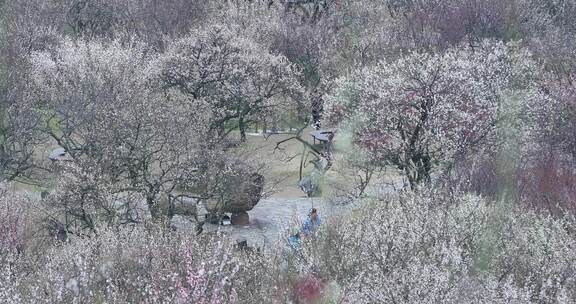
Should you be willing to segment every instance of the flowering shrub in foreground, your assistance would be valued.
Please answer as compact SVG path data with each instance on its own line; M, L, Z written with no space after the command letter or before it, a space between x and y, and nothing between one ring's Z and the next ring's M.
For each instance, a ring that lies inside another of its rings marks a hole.
M501 203L490 203L476 196L460 195L453 197L440 193L424 193L419 195L409 194L393 198L377 200L349 220L340 221L331 228L329 223L317 238L322 241L308 246L307 259L313 263L325 280L338 282L341 289L341 300L350 303L385 303L389 302L412 303L488 303L533 302L546 303L569 302L575 299L573 278L576 270L575 238L569 232L574 227L572 221L545 217Z
M34 255L25 250L11 253L10 258L0 260L0 300L7 303L307 303L528 303L563 303L576 301L576 240L573 235L574 225L572 220L547 217L517 209L505 203L489 202L479 197L466 194L449 195L442 191L395 194L389 197L357 201L357 208L343 218L329 219L313 237L304 238L302 252L287 253L284 242L257 252L239 251L221 234L195 236L146 226L118 229L101 229L92 237L71 237L67 242L50 244L41 254Z

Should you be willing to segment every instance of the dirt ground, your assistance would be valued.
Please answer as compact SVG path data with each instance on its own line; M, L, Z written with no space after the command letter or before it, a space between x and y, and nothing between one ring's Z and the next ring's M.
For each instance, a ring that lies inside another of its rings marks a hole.
M264 174L267 181L268 190L271 197L294 198L298 198L305 197L305 194L298 188L300 160L305 147L302 143L296 140L289 140L277 147L277 143L289 138L294 135L281 134L266 136L251 134L247 139L246 151L242 152L241 156L250 163L263 163L265 166ZM324 178L322 188L323 196L328 196L346 192L356 185L358 177L358 173L345 165L343 151L334 151L334 165L329 169ZM373 181L390 182L397 182L398 176L388 171L382 174L374 176ZM310 134L311 129L306 129L302 134L302 138L312 144L312 138ZM303 171L303 175L308 174L313 167L312 163L307 163ZM308 161L313 160L315 157L308 153ZM338 140L337 134L334 140Z

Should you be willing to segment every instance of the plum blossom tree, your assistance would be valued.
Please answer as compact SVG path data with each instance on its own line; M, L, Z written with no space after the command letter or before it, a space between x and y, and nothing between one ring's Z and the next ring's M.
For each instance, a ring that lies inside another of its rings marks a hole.
M516 1L474 0L426 1L386 0L389 15L395 22L394 30L399 39L399 46L405 48L430 48L437 47L444 48L462 43L477 44L483 39L492 38L509 39L519 35L519 27L520 11L518 7L522 5Z
M27 181L36 165L33 156L37 149L37 145L41 142L40 137L37 131L38 123L38 115L29 109L17 104L11 105L4 105L0 122L0 180L12 180Z
M2 42L0 46L1 59L0 66L0 179L15 180L28 183L38 165L34 160L33 156L39 152L38 147L42 140L38 131L39 121L38 113L33 110L26 101L26 86L29 81L28 56L34 51L51 48L54 38L55 21L59 19L53 8L59 5L45 5L45 19L39 20L38 16L39 6L43 5L35 0L24 3L10 1L2 3L0 9L0 38Z
M81 37L89 39L96 38L119 39L131 39L135 37L145 42L155 49L163 51L166 41L170 38L181 36L189 32L190 28L209 16L208 7L215 5L208 1L199 1L175 0L168 3L156 0L132 1L99 0L95 1L77 0L62 1L60 12L65 16L61 23L66 29L67 34L74 37Z
M166 53L159 61L160 72L166 89L174 91L174 89L195 100L206 100L212 116L210 130L218 132L218 137L223 138L232 130L226 130L225 126L232 121L237 121L241 140L245 140L246 125L254 118L265 115L279 108L283 97L298 93L300 88L296 78L298 72L283 56L271 54L262 46L224 27L215 26L195 32L171 45Z
M520 200L541 210L545 210L553 214L573 213L576 177L574 166L576 159L576 88L572 82L573 75L559 78L556 70L545 75L529 96L526 103L526 116L524 128L522 159L518 173L518 196Z
M0 261L4 262L9 253L14 253L18 250L20 250L24 242L24 235L23 231L24 226L22 222L23 218L28 215L23 215L22 213L25 209L25 197L22 195L17 195L11 192L7 184L3 183L0 186L0 198L2 198L2 202L0 206L0 219L2 220L2 224L0 224L0 243L1 247L0 252Z
M440 54L422 53L412 53L394 62L382 62L376 66L365 69L346 79L341 79L339 87L329 99L329 120L352 132L354 142L362 147L371 155L371 159L395 166L407 176L410 186L414 187L421 182L430 180L432 169L443 163L448 164L461 154L469 151L488 139L493 132L496 123L499 100L506 90L523 87L528 79L530 63L529 54L512 46L485 42L479 48L459 47Z
M525 9L521 10L521 19L524 20L522 27L523 31L528 35L528 42L532 51L543 59L545 65L547 70L552 72L562 78L568 78L573 77L574 69L576 68L575 53L576 48L574 43L576 32L576 24L573 17L576 12L576 3L573 1L557 1L547 0L543 1L525 0L518 3Z
M550 75L544 78L539 87L534 90L528 101L528 112L529 122L528 126L529 135L528 139L531 140L534 146L538 145L543 148L549 148L558 149L576 159L576 121L575 117L576 111L576 86L572 80L574 76L571 74L566 77L559 79Z
M191 184L197 177L197 156L202 151L200 135L204 133L208 124L203 101L189 102L180 95L165 96L160 88L155 85L155 68L147 62L154 62L141 46L125 47L116 42L105 44L97 42L76 42L66 39L54 54L43 52L34 54L32 58L34 74L31 97L36 100L35 106L44 118L43 132L66 151L80 171L103 178L113 184L115 193L130 191L140 193L145 199L153 218L159 219L168 216L170 208L166 204L168 196L181 186Z

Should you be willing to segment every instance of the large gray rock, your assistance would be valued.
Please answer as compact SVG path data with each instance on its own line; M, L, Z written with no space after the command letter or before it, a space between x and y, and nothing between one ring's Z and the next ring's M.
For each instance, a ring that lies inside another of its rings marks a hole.
M239 177L237 180L238 184L237 187L232 187L230 192L224 203L224 212L239 213L251 210L254 208L261 198L264 185L264 177L258 173L253 173L247 177Z
M264 185L264 177L258 173L253 172L246 175L248 176L240 174L229 177L224 190L215 198L205 200L204 205L209 212L220 213L242 213L253 209L261 198Z

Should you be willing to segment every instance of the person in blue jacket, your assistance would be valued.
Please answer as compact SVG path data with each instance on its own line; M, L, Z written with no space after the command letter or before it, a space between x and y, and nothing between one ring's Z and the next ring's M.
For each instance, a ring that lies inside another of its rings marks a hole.
M313 234L317 228L321 223L321 221L316 209L312 208L308 216L305 220L302 227L302 232L307 236Z
M301 242L300 233L298 232L288 237L288 243L291 248L297 252L300 252L301 248Z

